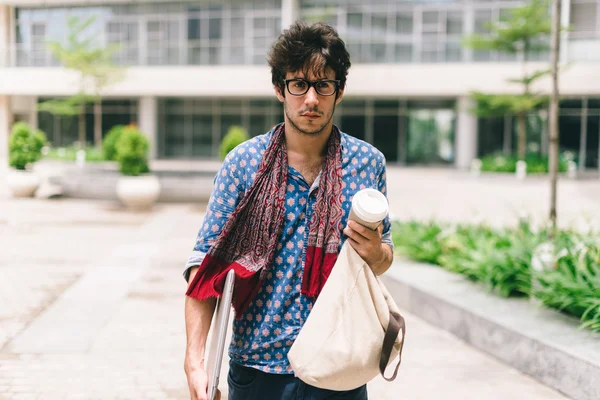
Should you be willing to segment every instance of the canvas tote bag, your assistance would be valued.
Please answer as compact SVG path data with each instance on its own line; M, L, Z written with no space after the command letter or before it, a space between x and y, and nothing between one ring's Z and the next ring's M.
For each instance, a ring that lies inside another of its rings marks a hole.
M296 340L288 353L288 358L296 376L306 383L319 388L341 391L352 390L367 383L380 374L388 381L395 380L401 360L401 355L405 334L405 322L391 296L381 281L347 241L345 242L327 281L322 290ZM399 358L392 377L387 379L384 373L386 367L398 356Z

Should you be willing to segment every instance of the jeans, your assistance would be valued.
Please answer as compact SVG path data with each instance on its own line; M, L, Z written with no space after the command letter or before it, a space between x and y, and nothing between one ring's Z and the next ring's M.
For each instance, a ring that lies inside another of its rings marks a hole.
M279 375L275 374L268 374L253 368L245 367L231 360L228 376L228 387L229 391L228 400L333 400L368 400L366 385L350 391L335 391L317 388L307 384L290 374Z

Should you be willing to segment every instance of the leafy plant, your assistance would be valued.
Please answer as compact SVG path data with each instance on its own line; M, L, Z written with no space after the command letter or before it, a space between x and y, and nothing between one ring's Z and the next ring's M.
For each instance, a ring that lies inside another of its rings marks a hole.
M438 260L442 253L442 242L438 239L443 230L442 224L433 221L426 223L421 223L416 221L402 222L395 221L393 227L393 236L395 240L395 246L398 251L416 260L431 263L438 264Z
M582 319L582 326L600 333L600 239L596 237L586 237L570 231L559 231L554 245L568 253L559 259L557 269L540 273L533 271L531 264L534 250L546 240L548 227L535 231L528 221L523 221L516 227L495 229L485 225L470 225L466 224L447 226L434 221L422 222L413 220L406 222L395 221L393 225L393 237L397 251L419 261L437 264L450 271L462 274L470 280L483 284L496 294L504 297L515 296L534 296L546 305ZM535 277L536 284L532 286Z
M28 164L33 163L42 158L42 149L46 142L46 136L41 130L34 130L27 124L23 122L18 122L13 125L8 145L9 149L9 165L19 170L24 170Z
M231 126L222 140L219 149L219 157L224 160L228 153L240 144L249 139L248 134L244 128L240 126Z
M141 174L150 172L147 160L147 155L149 148L149 143L147 138L135 127L129 126L123 129L116 143L116 159L120 165L120 171L123 175L130 176L137 176Z
M109 161L116 161L116 145L117 141L121 135L126 126L123 125L116 125L109 130L104 139L102 143L102 151L105 159Z
M567 254L558 260L557 269L553 271L545 271L536 274L536 280L538 284L533 290L534 296L547 306L552 307L574 316L579 317L582 322L581 328L588 328L596 332L600 332L600 243L597 239L583 238L575 236L567 236L563 234L558 239L556 243L560 243L560 247L566 249Z
M516 170L516 165L520 158L512 155L508 156L501 154L493 154L481 158L481 170L489 172L501 172L514 173ZM525 159L527 166L527 172L531 174L548 173L548 158L540 156L536 154L529 154ZM559 172L565 172L568 170L568 158L562 157L559 161Z

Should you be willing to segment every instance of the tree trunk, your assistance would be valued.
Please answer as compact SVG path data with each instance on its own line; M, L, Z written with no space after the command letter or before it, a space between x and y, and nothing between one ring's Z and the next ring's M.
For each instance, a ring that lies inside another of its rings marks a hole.
M81 106L83 107L80 107L78 124L79 140L79 148L81 149L85 148L86 142L86 135L85 114L85 106Z
M527 151L527 127L526 120L527 116L525 112L518 115L518 156L519 160L525 160Z
M559 57L561 5L561 0L553 0L552 41L551 59L552 77L552 91L550 101L549 130L549 156L550 194L550 216L551 228L549 234L549 239L552 240L556 237L557 221L557 193L559 145L558 111L559 107L558 78L558 61Z
M97 149L101 149L102 143L102 111L101 104L100 100L96 100L94 104L94 144Z

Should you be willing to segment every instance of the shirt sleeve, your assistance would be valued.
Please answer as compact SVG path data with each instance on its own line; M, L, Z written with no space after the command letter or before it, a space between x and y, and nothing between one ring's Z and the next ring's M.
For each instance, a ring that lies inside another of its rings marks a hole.
M387 185L386 168L386 164L385 157L383 157L377 178L378 190L382 193L387 197ZM392 252L394 249L394 245L392 237L391 228L391 223L389 213L388 214L383 221L382 243L389 245L392 249Z
M198 234L196 240L194 247L186 263L183 275L187 282L189 281L190 269L195 266L200 265L212 245L215 241L226 222L235 209L245 191L244 169L240 164L241 158L237 151L233 150L225 159L220 169L215 177L213 189L208 203L207 210Z

